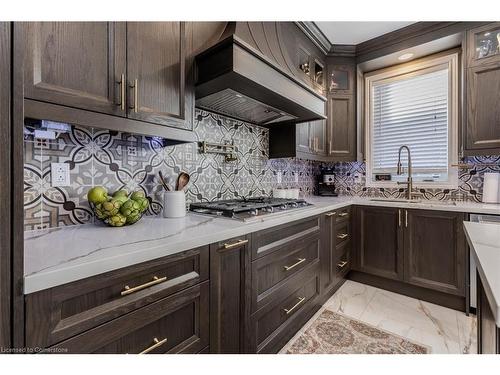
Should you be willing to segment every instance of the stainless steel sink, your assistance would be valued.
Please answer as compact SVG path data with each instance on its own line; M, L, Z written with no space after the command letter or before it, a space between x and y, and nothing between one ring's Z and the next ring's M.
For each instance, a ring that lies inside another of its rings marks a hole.
M369 200L372 201L386 202L403 203L421 203L422 201L423 200L417 199L396 199L378 198L373 198Z

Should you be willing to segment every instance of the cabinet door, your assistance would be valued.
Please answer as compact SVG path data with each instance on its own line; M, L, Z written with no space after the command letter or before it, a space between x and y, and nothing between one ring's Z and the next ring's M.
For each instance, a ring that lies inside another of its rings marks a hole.
M312 140L313 150L314 154L319 155L326 155L326 146L325 148L326 140L326 120L318 120L310 123L310 129Z
M122 116L126 114L122 91L122 74L125 74L125 24L109 22L30 22L15 25L22 29L24 62L24 94L26 98L87 110Z
M296 151L304 153L312 153L312 137L310 133L310 122L300 123L296 125Z
M192 128L194 112L194 96L192 88L192 73L190 52L192 48L192 27L186 27L185 22L128 22L127 27L127 67L129 107L128 117L157 124L190 129Z
M250 269L250 256L247 237L233 239L210 245L210 353L226 354L243 352L244 326L246 321L245 317L249 315L245 301L245 290L250 290L245 271Z
M492 61L490 64L480 65L468 69L467 80L468 91L467 92L467 130L466 135L467 139L466 146L466 150L481 151L481 153L494 154L500 153L500 107L498 104L500 101L500 54L493 57L496 61Z
M483 287L479 273L477 273L477 294L478 298L477 311L477 328L478 354L500 354L500 329L496 324L495 317Z
M468 67L486 64L496 61L500 58L500 22L492 22L494 23L489 23L480 27L469 30L467 34L467 49Z
M353 95L329 95L327 111L328 117L328 140L327 145L328 151L328 155L334 157L335 160L348 161L354 161L356 158L356 133L355 110L355 99Z
M356 207L355 222L355 228L357 232L356 259L355 269L367 273L387 278L399 280L403 280L403 248L402 223L400 219L402 215L401 210L396 208L376 207Z
M330 211L332 212L327 212L322 220L322 233L321 256L321 294L327 293L336 281L336 265L335 263L337 258L335 253L336 245L336 225L337 211Z
M405 281L411 284L465 297L466 248L465 235L461 224L465 218L464 213L423 210L405 210Z

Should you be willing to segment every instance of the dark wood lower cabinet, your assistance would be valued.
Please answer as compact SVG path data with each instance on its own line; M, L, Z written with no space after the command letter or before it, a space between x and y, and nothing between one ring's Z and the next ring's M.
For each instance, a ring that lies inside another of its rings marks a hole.
M462 222L466 219L464 213L424 210L405 210L405 233L404 237L405 261L404 280L411 284L455 295L465 296L466 254L466 240Z
M500 329L496 324L494 315L488 301L479 273L477 273L477 318L478 324L477 328L478 348L478 354L500 354Z
M210 245L210 352L215 353L221 353L226 354L243 352L245 318L249 315L245 301L245 296L249 288L247 278L247 270L249 270L249 259L250 254L247 237L241 237Z
M356 247L355 264L353 268L359 271L395 280L403 280L403 240L402 223L400 219L402 214L402 209L382 207L367 207L361 206L355 208L355 230L354 234L357 243Z
M209 344L209 283L207 281L199 285L192 287L166 298L160 300L119 318L62 342L48 349L56 353L105 353L109 354L168 353L197 353Z
M428 210L361 206L355 208L354 235L356 242L353 267L356 271L349 276L355 280L449 307L465 311L465 287L467 258L465 236L462 225L466 215L462 213Z

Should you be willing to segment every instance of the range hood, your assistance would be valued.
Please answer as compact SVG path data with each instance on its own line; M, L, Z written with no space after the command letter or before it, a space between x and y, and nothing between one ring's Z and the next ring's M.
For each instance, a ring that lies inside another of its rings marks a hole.
M286 123L297 123L321 119L325 119L325 106L326 98L317 93L296 78L288 74L280 67L235 35L231 35L197 56L196 60L198 72L196 87L196 107L262 126L269 126Z

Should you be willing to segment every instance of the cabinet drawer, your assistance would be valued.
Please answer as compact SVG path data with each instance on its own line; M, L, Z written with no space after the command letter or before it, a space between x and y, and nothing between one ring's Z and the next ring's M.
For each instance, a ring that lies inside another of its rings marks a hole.
M294 288L283 288L277 296L275 302L266 306L254 314L251 319L251 339L255 342L256 353L273 352L278 351L295 333L309 318L308 312L316 305L320 292L319 269L318 264L308 268L306 272L302 272L301 278L300 282L296 284Z
M351 267L351 257L350 246L347 246L343 249L345 250L343 254L338 257L336 263L336 273L338 278L341 279L348 273Z
M350 240L351 235L350 230L350 222L348 221L344 221L336 225L335 236L336 247L343 243Z
M272 253L290 244L294 244L303 239L309 237L320 234L320 219L318 215L317 217L309 218L282 225L257 232L252 234L251 244L251 256L253 260Z
M351 216L351 209L350 207L346 207L337 211L336 220L337 223L346 222L344 221L349 221Z
M57 348L59 353L62 349L70 353L100 353L115 354L134 353L197 353L208 345L209 327L209 281L200 284L155 302L149 305L60 343L52 348Z
M207 279L208 275L208 247L203 247L121 269L28 295L26 299L26 342L28 346L46 347L61 341L142 307Z
M306 238L296 243L284 245L278 250L267 256L260 258L252 263L253 307L252 311L256 310L259 304L263 299L296 274L314 262L319 260L320 243L318 235L306 237Z

